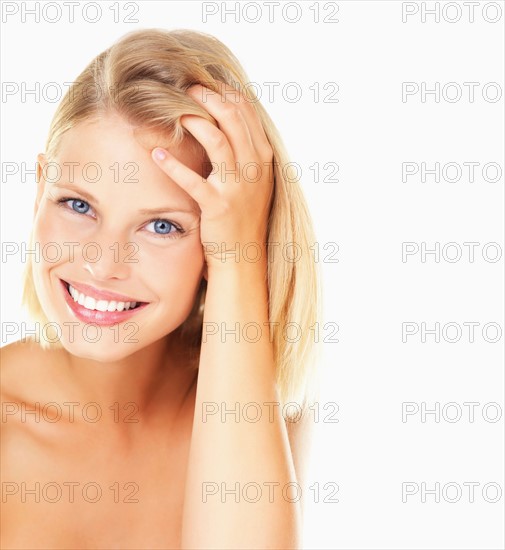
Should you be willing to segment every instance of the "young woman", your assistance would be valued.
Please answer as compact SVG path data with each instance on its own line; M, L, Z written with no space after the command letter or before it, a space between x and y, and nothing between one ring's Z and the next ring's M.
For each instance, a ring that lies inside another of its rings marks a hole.
M315 241L305 201L273 123L252 92L246 75L229 49L212 36L187 30L167 31L155 29L130 32L95 58L75 81L54 115L44 154L38 155L38 181L31 246L41 251L27 262L23 300L39 328L37 334L2 348L2 548L192 548L299 548L310 428L309 405L317 393L313 331L320 317L319 275L310 248Z

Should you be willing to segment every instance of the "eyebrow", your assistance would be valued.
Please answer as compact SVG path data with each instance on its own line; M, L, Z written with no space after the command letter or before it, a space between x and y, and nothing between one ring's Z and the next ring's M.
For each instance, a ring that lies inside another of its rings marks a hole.
M150 209L140 209L139 213L143 215L154 215L166 213L182 213L193 214L199 216L199 212L194 208L187 209L170 207L160 207L162 208ZM63 189L72 190L78 193L88 200L98 205L101 203L97 200L94 196L78 187L69 183L63 184L54 184L53 187Z

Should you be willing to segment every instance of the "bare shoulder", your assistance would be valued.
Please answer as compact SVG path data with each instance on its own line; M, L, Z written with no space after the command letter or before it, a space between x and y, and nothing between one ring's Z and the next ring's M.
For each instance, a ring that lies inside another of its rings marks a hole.
M44 350L40 344L33 339L26 339L11 343L0 348L0 392L2 400L16 398L23 400L24 396L29 395L32 389L36 389L40 384L44 369L52 363L56 355L54 351L48 350Z
M4 367L6 362L25 357L33 353L40 353L44 351L41 345L32 338L27 338L27 339L14 342L1 347L0 350L0 355L2 362L2 367Z
M51 363L47 359L54 354L45 350L34 340L27 339L3 346L0 350L0 384L1 416L0 432L1 436L0 455L3 478L10 487L19 487L19 483L35 475L41 455L40 436L48 423L40 423L33 414L24 415L23 410L34 411L40 395L47 396L52 378L45 373L46 367ZM1 518L2 546L12 547L9 541L19 533L19 526L26 509L12 495L9 500L3 500L1 506Z
M16 453L15 448L19 441L20 434L26 433L27 423L20 421L19 409L24 404L32 405L29 397L34 395L34 389L36 382L31 371L32 365L36 364L40 353L39 346L35 341L26 340L12 343L0 348L0 390L1 422L0 429L2 437L1 454L4 471L11 473L16 462Z
M17 385L16 381L20 381L22 372L28 361L29 356L33 354L36 349L37 343L29 339L24 341L17 341L0 348L0 388L2 395L14 393L14 390Z
M59 403L65 400L59 388L59 380L58 375L62 354L58 349L45 349L35 340L26 339L9 344L0 348L0 403L2 420L0 427L2 438L1 453L3 466L8 465L9 472L17 467L17 457L20 448L24 448L28 441L38 441L49 433L47 429L57 425L40 421L40 406L49 403ZM22 459L25 466L27 459ZM57 431L53 430L53 436Z

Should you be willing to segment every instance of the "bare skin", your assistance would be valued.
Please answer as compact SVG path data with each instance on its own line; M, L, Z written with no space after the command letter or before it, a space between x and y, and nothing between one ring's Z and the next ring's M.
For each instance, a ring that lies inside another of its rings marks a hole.
M58 378L67 368L66 351L43 351L36 342L16 343L2 348L2 489L7 502L3 504L1 518L2 548L180 548L183 493L193 418L197 374L182 369L169 371L159 382L159 393L144 411L125 395L118 407L113 400L88 401L79 391L68 392L61 387ZM25 412L36 410L39 402L39 417ZM61 407L43 407L50 403L58 403ZM51 502L59 493L62 497L56 502ZM96 421L98 409L103 415ZM62 405L72 401L76 406ZM28 492L23 495L23 482ZM16 492L6 497L6 491ZM97 486L102 493L98 499ZM57 418L58 410L63 413Z
M38 242L99 242L105 251L113 241L139 243L140 264L128 264L105 257L86 269L64 256L59 263L42 263L35 266L38 296L49 318L61 323L73 319L63 298L59 279L69 279L150 302L146 309L137 313L139 329L137 345L115 344L108 332L96 346L81 338L65 342L65 350L46 352L33 343L16 343L2 348L2 397L8 420L2 419L2 488L5 495L2 514L2 546L8 548L260 548L268 547L299 548L302 504L281 498L255 505L202 501L202 485L208 481L250 483L278 482L281 487L297 481L303 488L306 453L310 422L285 423L277 409L273 422L265 414L258 423L205 422L200 411L206 402L233 404L276 402L273 355L266 330L256 343L223 344L216 337L201 345L198 378L175 331L189 313L202 276L209 280L203 322L252 322L262 327L268 320L265 260L255 264L223 265L217 257L202 257L202 242L264 243L271 183L265 170L260 183L240 182L240 188L216 175L201 185L200 159L184 147L154 164L149 153L134 141L125 122L113 117L69 131L59 160L85 164L94 160L104 167L119 159L120 166L134 157L140 168L141 187L131 187L127 193L112 179L87 190L94 195L93 213L72 213L55 204L65 195L42 178L35 209ZM234 166L233 157L243 166L252 160L265 167L273 154L250 105L241 100L238 107L214 94L202 102L199 88L192 91L220 123L220 130L200 117L184 117L183 124L203 146L218 166ZM184 236L167 241L153 235L136 209L141 205L157 206L161 201L183 211L198 204L202 217L177 213L175 221L186 228ZM64 415L51 423L57 408L46 407L39 422L22 409L33 410L36 404L58 403ZM73 418L66 403L76 403ZM97 407L96 402L103 415L94 423Z
M68 359L65 350L43 351L37 343L30 340L11 344L0 349L2 410L0 462L2 466L2 493L6 501L2 503L0 548L59 549L181 549L182 515L186 474L196 395L196 374L181 369L166 376L156 404L145 411L136 408L126 394L118 407L113 400L91 401L81 395L64 393L56 377L66 370ZM300 484L306 468L305 461L311 424L286 422ZM55 403L78 403L75 407L61 405L62 418L55 421L58 410L44 405ZM98 408L90 404L98 402L102 416L95 422ZM60 489L62 499L52 503ZM26 484L26 494L22 496L22 483ZM96 486L103 492L98 500ZM27 412L37 410L38 416Z

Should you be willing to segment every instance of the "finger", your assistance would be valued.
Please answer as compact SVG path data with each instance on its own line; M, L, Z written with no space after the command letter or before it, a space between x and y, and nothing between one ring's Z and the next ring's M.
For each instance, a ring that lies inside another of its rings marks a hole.
M211 188L207 182L201 176L181 162L175 157L162 148L157 147L152 150L151 154L152 158L161 169L177 184L193 198L198 203L201 210L203 210L205 206L209 201Z
M180 118L181 123L195 138L205 149L212 164L212 174L214 175L224 169L229 173L229 171L235 169L235 156L227 137L220 129L202 117L194 115L185 115Z
M254 104L259 102L259 100L253 101L247 97L242 93L231 86L221 81L216 81L222 90L221 94L228 98L236 97L236 100L239 104L239 106L248 126L253 142L257 151L260 152L265 149L271 149L271 147L267 137L262 123Z
M250 158L252 153L256 151L245 117L239 104L235 101L229 101L220 94L213 91L200 85L195 85L188 90L188 94L199 103L215 118L218 123L219 127L226 136L231 146L235 159L240 162Z
M228 100L236 103L239 107L248 127L251 138L256 151L268 159L272 156L272 149L267 137L260 118L253 101L247 97L242 93L226 83L220 81L216 81L221 91L221 95Z

